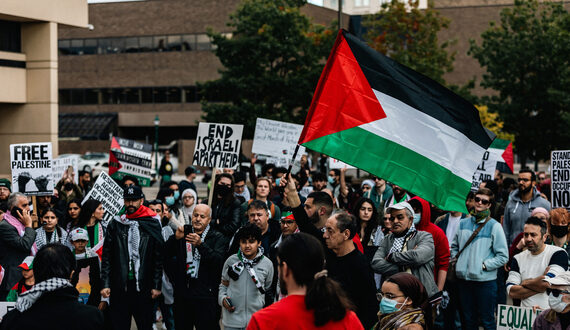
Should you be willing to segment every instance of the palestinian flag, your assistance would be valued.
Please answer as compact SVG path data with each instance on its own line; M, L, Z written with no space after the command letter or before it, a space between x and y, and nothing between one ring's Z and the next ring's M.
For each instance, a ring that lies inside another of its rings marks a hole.
M497 168L500 172L505 173L513 174L514 159L512 147L512 142L507 140L496 138L489 147L488 151L498 155Z
M390 181L427 200L444 210L465 211L465 198L470 190L472 177L484 153L493 140L482 126L478 112L474 106L436 82L378 53L346 31L341 30L319 81L299 142L303 146L328 155Z

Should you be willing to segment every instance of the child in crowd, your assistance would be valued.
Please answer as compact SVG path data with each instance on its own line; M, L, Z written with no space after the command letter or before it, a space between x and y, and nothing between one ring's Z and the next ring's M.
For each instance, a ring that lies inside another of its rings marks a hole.
M87 247L89 239L87 230L80 228L76 228L71 231L71 242L76 259L77 265L70 282L75 286L80 293L80 297L85 293L86 289L79 281L80 274L83 269L88 268L88 272L90 292L86 303L90 305L104 309L108 303L108 299L102 301L100 293L102 286L100 274L100 262L99 257L92 249Z
M16 302L19 295L31 289L35 282L33 270L33 262L34 256L27 256L23 261L18 267L22 269L22 279L16 283L7 296L6 301L11 302Z
M245 329L253 313L263 308L265 304L265 292L270 289L274 271L272 262L267 258L263 256L263 249L261 245L262 232L256 225L249 223L238 230L236 237L240 246L238 253L229 257L224 264L218 298L218 302L223 308L222 322L225 329Z

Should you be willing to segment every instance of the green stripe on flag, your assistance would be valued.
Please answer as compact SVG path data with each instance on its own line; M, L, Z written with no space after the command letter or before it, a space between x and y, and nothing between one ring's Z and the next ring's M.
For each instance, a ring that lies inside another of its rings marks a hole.
M443 210L450 211L458 211L466 213L465 200L470 190L471 183L454 174L446 168L441 166L427 158L394 142L367 131L359 127L355 127L316 139L302 144L308 148L323 153L390 181L436 205Z
M489 147L489 149L496 149L505 150L511 142L511 141L506 140L497 138L493 140L493 141Z

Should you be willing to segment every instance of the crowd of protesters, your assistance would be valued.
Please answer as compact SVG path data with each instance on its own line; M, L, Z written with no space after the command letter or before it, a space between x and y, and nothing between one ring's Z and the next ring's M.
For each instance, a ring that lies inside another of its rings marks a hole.
M565 209L550 209L547 175L524 168L513 179L500 172L466 197L466 214L455 210L441 210L425 200L380 177L350 178L346 169L329 169L324 154L312 165L310 156L304 155L292 172L266 163L257 174L253 165L249 171L222 170L214 176L211 199L199 198L195 183L197 169L187 167L184 181L172 181L172 165L161 166L162 178L157 196L145 196L135 177L126 176L122 180L124 207L112 220L105 221L103 204L95 199L82 200L92 187L90 173L81 171L78 185L67 174L58 182L54 195L37 197L32 213L29 197L11 190L10 180L0 179L0 262L1 270L0 301L15 301L15 309L3 317L0 329L130 329L133 318L139 330L161 327L168 329L284 329L401 329L496 329L497 304L506 304L508 296L515 305L543 310L534 323L537 329L570 327L569 214ZM90 290L86 295L81 284L80 274L86 272Z

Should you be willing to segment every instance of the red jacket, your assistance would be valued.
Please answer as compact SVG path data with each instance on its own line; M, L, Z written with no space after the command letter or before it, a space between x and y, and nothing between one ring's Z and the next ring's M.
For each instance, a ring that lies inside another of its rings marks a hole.
M431 214L430 206L428 202L418 197L415 197L411 200L417 200L422 204L421 218L420 223L416 227L417 230L429 232L433 237L435 247L434 270L434 276L437 284L437 275L439 270L443 270L447 271L449 266L450 252L449 243L444 231L436 225L430 222Z

